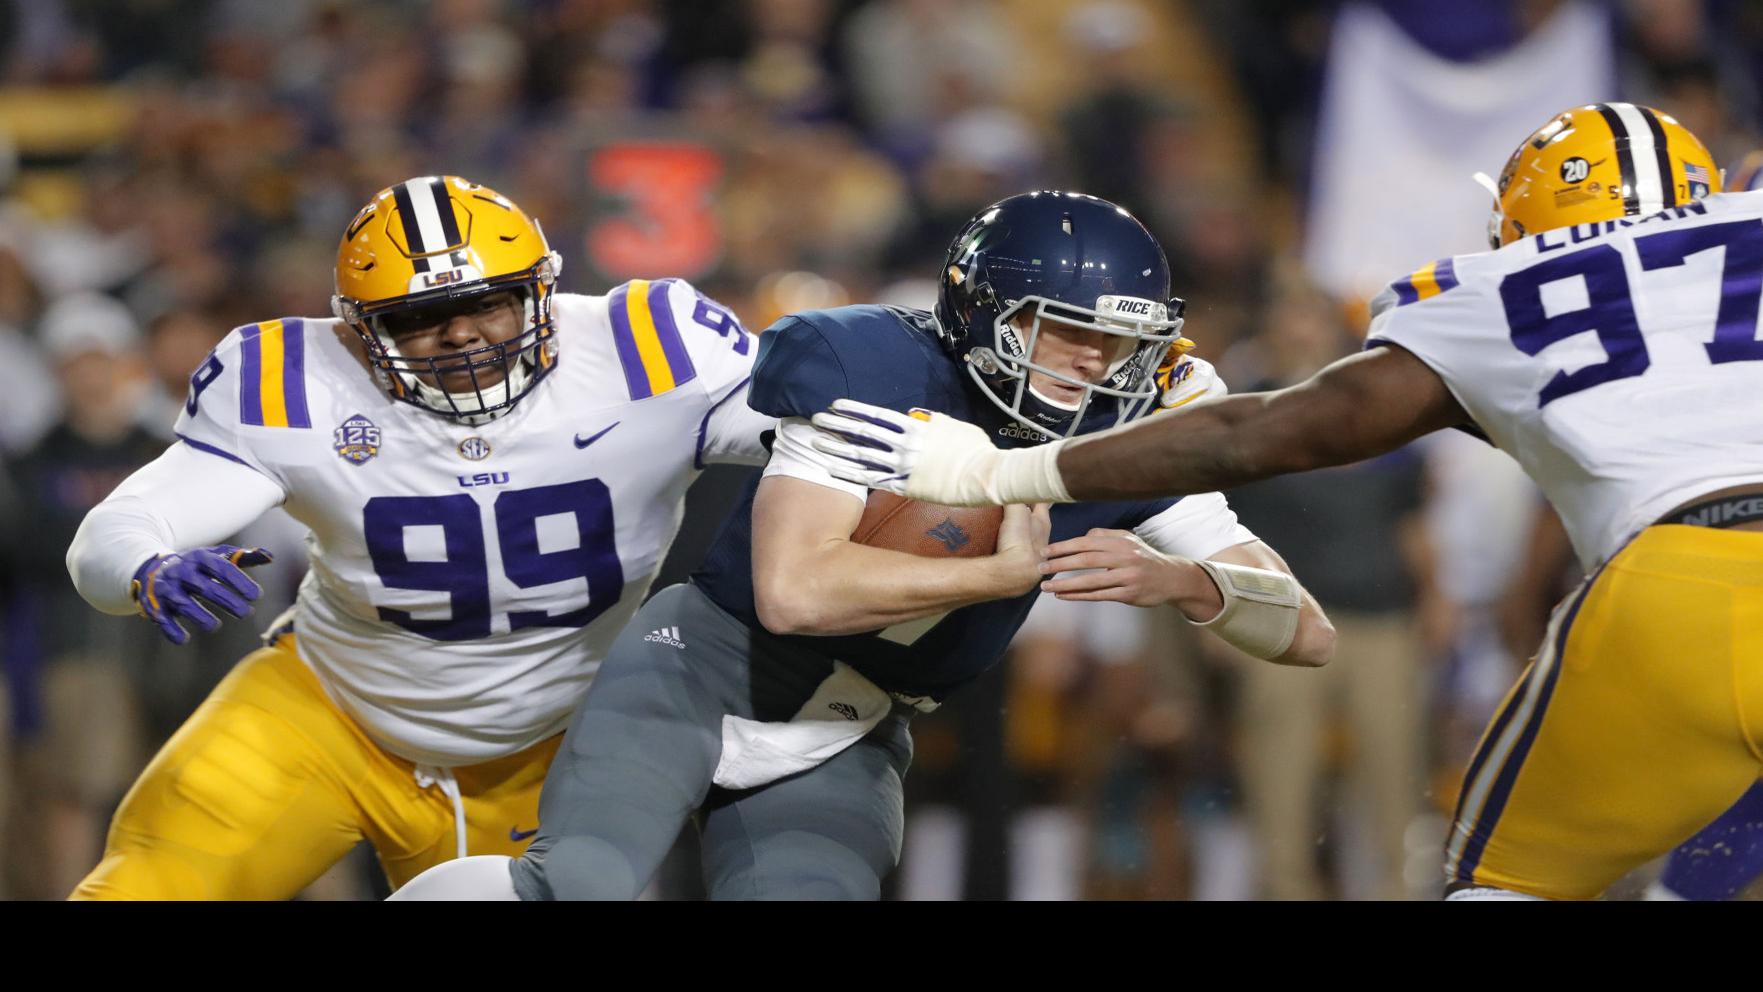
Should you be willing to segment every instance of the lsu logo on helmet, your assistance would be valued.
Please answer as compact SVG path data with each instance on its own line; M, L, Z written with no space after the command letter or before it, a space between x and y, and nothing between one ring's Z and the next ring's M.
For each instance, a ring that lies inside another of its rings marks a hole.
M1568 226L1650 214L1721 192L1721 175L1705 145L1672 117L1652 108L1626 103L1601 103L1564 110L1525 140L1510 157L1496 182L1478 175L1497 201L1489 223L1489 243L1495 249L1529 235Z

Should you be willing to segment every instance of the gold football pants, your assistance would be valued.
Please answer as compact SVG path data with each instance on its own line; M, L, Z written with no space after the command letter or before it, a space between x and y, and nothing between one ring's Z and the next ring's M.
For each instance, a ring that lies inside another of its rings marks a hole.
M243 659L157 754L128 793L112 822L103 859L72 894L74 899L288 899L319 877L364 838L371 841L394 888L459 852L454 802L432 778L418 779L415 765L380 748L328 698L312 671L298 658L291 634ZM486 763L452 769L466 821L468 853L520 855L536 828L539 792L562 735L557 735L525 751Z
M1662 524L1643 531L1557 609L1539 652L1484 734L1471 763L1445 854L1448 883L1486 885L1548 898L1593 898L1626 873L1686 840L1736 801L1763 771L1763 533Z

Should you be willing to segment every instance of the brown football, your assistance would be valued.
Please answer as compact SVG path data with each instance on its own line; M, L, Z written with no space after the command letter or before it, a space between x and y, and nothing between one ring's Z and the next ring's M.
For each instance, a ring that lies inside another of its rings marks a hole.
M962 508L916 501L879 490L870 492L862 518L850 539L855 543L927 557L983 557L994 553L1003 513L1003 507Z

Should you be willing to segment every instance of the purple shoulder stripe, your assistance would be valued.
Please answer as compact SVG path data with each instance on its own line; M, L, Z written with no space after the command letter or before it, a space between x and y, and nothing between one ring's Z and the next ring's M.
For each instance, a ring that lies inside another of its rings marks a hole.
M304 324L301 318L288 318L283 321L284 356L283 361L283 388L287 423L290 428L310 428L311 424L305 388L304 361Z
M630 398L634 400L646 398L652 395L647 375L641 360L630 323L627 302L629 283L617 287L607 297L609 319L617 354L625 377Z
M655 328L676 387L694 379L696 375L695 368L679 332L668 298L668 287L678 281L673 279L664 279L652 283L648 295L648 301Z
M1412 277L1405 277L1392 284L1398 299L1398 305L1406 305L1419 301L1418 292L1412 281Z
M239 374L240 394L240 420L244 425L263 426L265 422L262 405L261 386L262 364L261 356L260 325L252 324L242 329L241 342L239 351L242 363Z
M1435 265L1435 279L1440 293L1458 286L1459 282L1454 272L1454 257L1448 257L1438 261Z

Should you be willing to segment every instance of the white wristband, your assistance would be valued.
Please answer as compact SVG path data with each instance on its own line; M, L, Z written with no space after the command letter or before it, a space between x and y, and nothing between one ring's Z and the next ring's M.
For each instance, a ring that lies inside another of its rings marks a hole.
M1269 660L1279 657L1288 650L1296 634L1302 601L1300 588L1293 577L1278 571L1197 559L1197 564L1214 580L1222 595L1224 607L1216 617L1204 622L1189 622L1211 630L1222 639L1254 657Z
M1066 441L1061 439L1032 447L999 451L986 493L998 503L1072 502L1071 497L1058 470L1056 458Z

